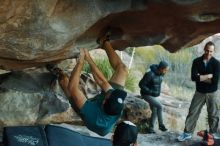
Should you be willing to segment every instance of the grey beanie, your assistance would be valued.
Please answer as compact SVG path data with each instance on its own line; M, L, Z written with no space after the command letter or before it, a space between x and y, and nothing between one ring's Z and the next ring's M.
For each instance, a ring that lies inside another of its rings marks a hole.
M158 68L164 68L168 67L168 62L164 61L160 61L159 66L158 64Z

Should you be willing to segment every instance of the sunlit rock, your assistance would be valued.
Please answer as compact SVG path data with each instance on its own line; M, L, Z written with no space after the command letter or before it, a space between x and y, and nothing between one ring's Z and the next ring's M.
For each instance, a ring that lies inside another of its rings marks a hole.
M169 0L165 1L127 0L110 1L104 0L95 1L87 0L82 1L72 0L40 0L36 1L24 0L4 0L0 2L0 68L7 70L20 70L34 66L37 67L44 65L48 62L55 62L69 58L73 58L77 56L81 47L85 47L91 50L98 47L95 40L110 27L112 34L110 38L115 49L123 50L127 47L152 45L159 44L163 45L169 52L174 52L184 47L191 46L196 44L207 37L220 31L219 27L220 23L219 17L220 11L219 7L220 1L215 1L215 4L211 1L197 0Z

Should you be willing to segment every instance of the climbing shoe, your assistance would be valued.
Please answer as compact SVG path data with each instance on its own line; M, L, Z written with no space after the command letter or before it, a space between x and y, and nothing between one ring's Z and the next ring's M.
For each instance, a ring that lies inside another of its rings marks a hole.
M99 47L103 48L103 46L106 41L110 41L110 38L111 32L109 28L107 31L106 29L106 32L101 35L99 36L101 37L97 37L99 38L95 41L101 46Z
M52 74L58 77L59 77L60 73L62 73L62 70L54 65L55 64L47 64L46 67L47 70Z

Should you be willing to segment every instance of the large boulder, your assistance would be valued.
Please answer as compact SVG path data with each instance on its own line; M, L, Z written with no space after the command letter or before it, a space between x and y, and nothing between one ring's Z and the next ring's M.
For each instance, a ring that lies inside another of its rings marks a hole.
M71 106L68 99L63 92L55 76L42 69L40 72L33 70L29 70L25 72L21 71L8 73L0 75L0 128L4 126L21 125L48 124L49 123L63 123L84 124L80 118ZM148 104L140 99L136 98L130 93L126 99L126 103L124 115L122 118L132 120L133 122L137 122L141 119L145 119L149 118L149 114L150 112ZM81 88L87 98L91 98L95 96L100 90L88 73L82 73L80 82Z
M21 72L12 72L10 73L4 74L0 76L0 107L1 105L0 112L1 115L0 120L0 126L19 125L32 125L38 123L38 124L42 123L57 122L71 122L79 120L78 116L73 112L72 108L70 108L69 102L56 82L55 77L48 73L41 73L27 72L29 73Z
M112 34L111 38L114 48L119 49L123 49L128 46L142 46L158 44L162 45L172 53L183 47L190 46L199 42L205 38L220 31L219 8L220 1L194 0L168 0L164 1L160 0L115 0L111 1L107 0L98 0L94 1L88 0L39 0L35 1L25 0L2 0L0 3L0 68L8 70L19 70L34 66L41 66L48 62L54 62L69 58L73 58L77 56L80 47L87 47L91 49L98 47L96 40L98 36L110 27Z

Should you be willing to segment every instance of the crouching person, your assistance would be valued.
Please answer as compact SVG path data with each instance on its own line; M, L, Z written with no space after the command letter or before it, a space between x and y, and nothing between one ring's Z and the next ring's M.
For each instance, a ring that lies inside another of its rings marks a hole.
M168 70L168 63L165 61L161 61L159 64L151 65L149 71L147 71L139 83L140 91L141 95L145 101L147 101L149 104L152 112L151 114L149 127L147 131L147 133L155 133L154 129L155 121L156 123L156 119L158 116L159 129L162 131L167 131L167 129L164 124L163 122L162 109L162 105L158 99L155 97L158 97L160 95L161 89L161 84L163 80L163 76L165 75Z

